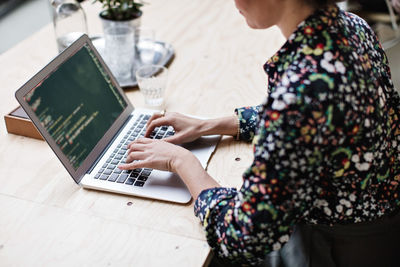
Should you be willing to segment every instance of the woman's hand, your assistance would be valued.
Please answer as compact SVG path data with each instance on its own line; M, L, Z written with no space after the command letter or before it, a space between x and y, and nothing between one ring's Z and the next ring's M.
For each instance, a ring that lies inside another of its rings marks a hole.
M164 116L160 113L156 113L152 115L147 124L147 129L144 137L149 137L153 130L157 127L168 125L173 127L175 131L174 135L164 139L166 141L174 144L178 144L185 143L193 141L202 136L201 130L203 125L204 125L205 121L186 116L178 113L172 112L167 112Z
M150 168L168 171L177 173L185 183L194 199L196 199L203 189L217 187L221 186L205 171L196 157L189 151L181 147L164 141L145 138L141 138L129 144L127 149L129 149L126 163L118 166L121 170L127 170L139 168Z
M119 168L125 170L140 168L151 168L155 169L168 171L173 172L178 172L176 167L178 162L186 157L194 156L189 151L182 147L160 140L144 138L141 138L133 142L128 145L128 153L126 161L126 164L120 165Z
M198 119L173 112L167 112L164 116L160 113L154 114L149 120L147 124L147 129L144 137L149 137L153 130L157 127L168 125L173 127L175 131L174 135L164 139L165 141L176 144L187 143L195 140L204 135L212 135L216 134L225 135L236 135L238 130L238 120L236 116L232 116L215 119L204 120Z

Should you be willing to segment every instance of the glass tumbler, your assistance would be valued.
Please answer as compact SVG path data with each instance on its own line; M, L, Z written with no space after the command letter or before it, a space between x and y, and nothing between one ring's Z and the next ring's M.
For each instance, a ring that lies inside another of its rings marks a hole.
M166 67L159 65L145 65L136 70L136 77L140 90L144 97L145 103L147 105L155 107L159 107L162 106L164 99L164 93L166 88L168 75L168 71Z
M134 36L134 29L127 25L114 25L104 29L105 47L105 60L107 64L111 71L119 82L129 80L131 80L134 60L135 55Z
M137 65L141 65L156 64L158 62L155 57L156 52L155 49L155 32L152 28L144 27L136 27L135 30L136 53L136 59L138 59Z

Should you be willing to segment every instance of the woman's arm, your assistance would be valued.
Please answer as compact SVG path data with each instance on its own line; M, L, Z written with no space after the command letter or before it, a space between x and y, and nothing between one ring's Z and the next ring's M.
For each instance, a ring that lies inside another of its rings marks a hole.
M169 125L173 127L176 134L163 140L176 144L190 142L204 135L216 135L214 134L237 136L239 124L237 116L234 115L222 118L205 120L195 118L172 112L167 112L163 117L159 112L153 115L148 122L145 137L149 137L152 131L157 127L165 125Z
M252 107L247 107L239 108L235 110L236 115L229 116L215 119L203 120L187 116L173 112L167 112L164 116L159 113L154 114L148 121L145 137L149 137L153 130L157 127L168 125L172 126L175 130L175 135L164 139L165 141L176 144L179 144L193 141L202 136L207 135L213 135L217 134L222 135L230 135L235 137L239 140L247 141L251 141L255 134L258 112L261 106L254 106Z

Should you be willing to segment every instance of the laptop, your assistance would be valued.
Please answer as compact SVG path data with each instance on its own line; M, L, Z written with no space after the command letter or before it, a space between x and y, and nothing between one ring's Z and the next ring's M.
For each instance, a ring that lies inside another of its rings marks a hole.
M16 98L39 131L76 183L85 188L100 190L180 203L187 203L191 200L191 196L187 188L179 176L174 173L146 168L127 171L123 171L117 168L120 163L124 163L127 155L126 146L134 140L144 136L147 121L155 111L144 109L134 108L124 93L114 77L93 45L87 35L83 35L54 59L16 92ZM220 136L210 136L201 138L192 143L183 145L190 149L205 167L219 140ZM151 137L159 139L175 134L170 125L156 128Z

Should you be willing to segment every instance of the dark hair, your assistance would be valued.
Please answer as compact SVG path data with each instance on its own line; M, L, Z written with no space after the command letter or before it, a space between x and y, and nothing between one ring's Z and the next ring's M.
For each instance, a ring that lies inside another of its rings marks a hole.
M321 7L326 6L340 2L342 2L345 0L305 0L305 2L311 6L317 7Z

